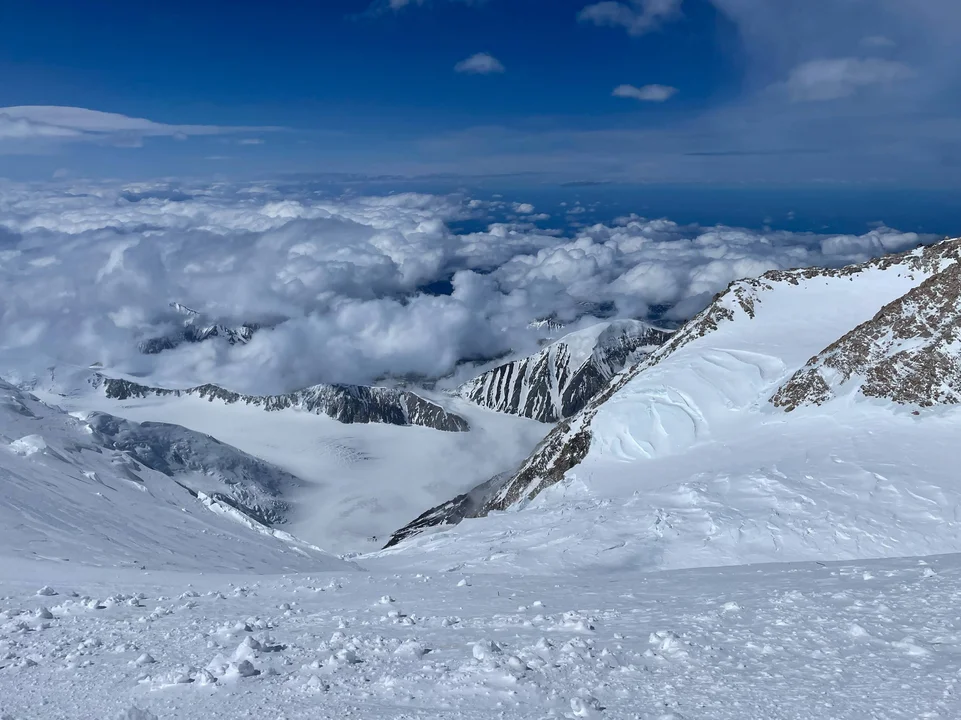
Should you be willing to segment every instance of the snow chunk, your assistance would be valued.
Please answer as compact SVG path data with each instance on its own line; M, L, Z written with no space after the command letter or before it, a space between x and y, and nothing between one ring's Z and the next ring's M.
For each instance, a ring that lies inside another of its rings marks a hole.
M141 709L135 706L133 706L128 709L120 713L116 716L116 720L158 720L158 717L150 711Z
M25 457L33 455L37 453L44 452L47 448L47 444L44 438L39 435L27 435L9 444L9 449L14 453Z

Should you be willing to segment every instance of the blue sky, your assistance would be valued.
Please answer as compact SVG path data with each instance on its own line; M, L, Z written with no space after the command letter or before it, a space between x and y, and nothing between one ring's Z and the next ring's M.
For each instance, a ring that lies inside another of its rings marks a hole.
M636 0L593 3L583 0L328 0L321 2L167 2L163 4L40 0L3 4L0 14L0 176L40 178L53 175L144 177L175 175L245 177L281 173L512 175L526 173L553 181L602 180L628 183L809 186L882 184L888 187L957 188L961 183L961 56L953 35L961 23L961 3L951 0ZM68 108L119 114L102 116Z

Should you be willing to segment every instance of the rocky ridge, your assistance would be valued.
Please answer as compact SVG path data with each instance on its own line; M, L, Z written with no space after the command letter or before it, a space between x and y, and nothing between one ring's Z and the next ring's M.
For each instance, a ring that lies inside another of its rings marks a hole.
M790 412L803 405L821 405L849 389L866 397L885 399L899 404L923 407L958 404L961 400L961 263L955 263L924 281L912 291L882 308L874 318L857 327L815 356L775 393L771 400L774 405Z
M142 354L156 354L173 349L185 343L200 343L213 338L223 338L229 345L246 344L263 325L256 323L244 323L234 326L212 321L197 311L174 301L170 306L174 312L184 318L179 328L171 333L146 339L140 342L139 349Z
M635 320L621 320L599 324L565 336L530 356L498 366L459 387L456 394L479 405L501 412L527 417L547 423L553 423L578 413L608 382L618 371L648 354L671 337L669 332Z
M97 373L92 380L94 387L102 389L108 398L122 401L126 399L169 396L180 397L193 396L226 404L242 403L271 411L290 409L328 416L342 423L383 423L402 426L421 426L448 432L464 432L470 429L469 423L463 418L446 410L439 405L409 391L387 388L347 385L320 385L281 395L247 395L230 391L216 385L208 384L182 390L144 386L127 380L110 378Z

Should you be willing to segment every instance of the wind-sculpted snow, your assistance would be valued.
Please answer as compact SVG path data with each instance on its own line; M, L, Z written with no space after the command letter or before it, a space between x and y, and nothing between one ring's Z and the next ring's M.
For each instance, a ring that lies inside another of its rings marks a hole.
M5 383L0 384L0 555L8 559L53 560L72 565L129 566L133 567L272 572L287 570L345 569L345 563L311 545L263 524L250 515L279 516L283 504L274 494L281 484L293 483L293 477L197 433L170 426L142 426L100 414L84 420L51 407ZM242 511L248 503L254 512L249 515Z
M629 364L638 361L666 340L671 333L638 321L615 321L596 325L568 335L552 343L536 354L501 365L458 387L458 395L485 407L550 423L569 417L583 408L591 398L605 386L612 376Z
M640 574L628 568L561 575L467 573L456 567L428 563L406 572L377 561L371 571L229 576L193 573L80 572L69 564L6 562L0 565L0 694L4 715L15 720L59 717L134 720L200 720L212 718L335 718L453 720L541 720L547 717L602 720L750 719L807 720L811 718L907 720L956 717L961 686L956 648L961 632L956 610L961 581L958 556L838 564L822 563Z
M623 563L648 569L800 559L849 558L961 551L961 493L950 451L961 419L956 411L916 416L886 404L826 404L785 414L767 400L819 350L845 335L824 357L851 364L853 378L865 378L873 396L917 404L950 403L958 346L954 340L960 239L919 250L840 270L778 272L736 283L639 365L621 374L580 413L557 426L510 478L488 487L456 530L412 539L391 552L432 552L450 558L470 547L484 548L479 566L493 563L513 568ZM804 388L803 373L785 387ZM420 528L407 527L398 534L412 538ZM926 371L945 372L936 382ZM561 558L555 552L558 542L566 547ZM832 373L841 388L844 375Z
M329 197L296 183L227 184L153 183L126 185L78 183L41 186L0 183L0 284L5 288L0 318L0 375L18 382L43 381L49 369L100 364L117 375L133 375L154 386L191 386L215 383L255 396L322 384L372 384L381 376L443 378L466 358L519 357L538 351L543 340L556 338L544 318L573 332L610 317L682 321L700 310L730 281L774 269L808 265L841 266L934 239L883 228L858 236L835 236L717 227L682 226L668 220L631 217L574 231L547 218L541 230L524 215L511 222L496 222L502 201L406 193L382 197ZM489 222L483 231L455 234L451 224L464 219ZM172 301L195 311L185 316L169 309Z
M334 385L317 386L279 396L253 396L236 393L214 385L208 385L182 390L175 390L145 386L121 379L108 378L98 375L93 380L95 387L100 387L108 398L120 401L135 398L174 396L179 397L196 396L209 401L227 404L240 403L262 408L266 411L293 409L316 414L323 414L343 423L383 423L402 426L415 425L450 432L467 432L470 428L468 422L459 416L448 412L438 405L411 392L389 388Z

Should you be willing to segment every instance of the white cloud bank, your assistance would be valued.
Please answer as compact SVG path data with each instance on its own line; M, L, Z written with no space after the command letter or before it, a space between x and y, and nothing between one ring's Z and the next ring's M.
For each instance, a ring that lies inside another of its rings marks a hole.
M627 84L618 85L611 94L616 97L629 98L647 102L665 102L679 92L675 87L656 84L652 84L639 87Z
M279 128L260 128L202 125L183 125L159 123L146 119L76 107L48 106L17 106L0 108L0 152L4 151L4 141L105 141L120 144L136 144L144 137L165 137L182 138L193 136L205 136L241 132L277 130Z
M461 359L535 348L538 337L527 325L550 314L568 323L587 322L605 306L621 316L648 317L654 307L678 320L697 311L731 280L772 269L808 265L840 265L916 245L922 238L882 227L860 236L831 236L688 226L636 217L585 228L572 237L559 237L524 224L494 224L482 232L457 235L449 229L450 220L488 211L487 203L463 198L415 194L319 200L308 191L280 193L271 186L199 186L79 184L38 187L0 183L0 375L16 378L47 375L50 368L84 367L96 361L160 384L214 382L245 392L279 392L324 381L367 382L385 374L444 375ZM207 342L147 356L138 353L138 342L171 331L181 319L168 308L176 300L225 322L266 321L274 327L259 331L248 345ZM429 294L424 288L450 281L451 294ZM535 210L521 203L518 214Z
M498 59L486 52L482 52L474 55L456 64L454 68L456 72L470 74L479 74L484 75L501 73L505 72L505 67Z

